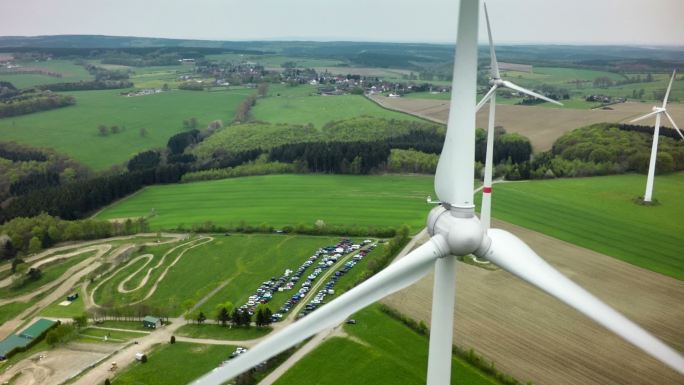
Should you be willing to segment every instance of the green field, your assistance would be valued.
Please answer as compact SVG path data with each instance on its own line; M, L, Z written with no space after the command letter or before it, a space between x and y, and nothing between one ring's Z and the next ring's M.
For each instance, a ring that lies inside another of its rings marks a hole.
M646 175L626 175L603 177L566 179L498 184L495 188L492 207L494 217L535 230L560 239L612 256L641 267L684 280L684 234L682 230L682 220L684 213L684 202L681 198L684 187L684 172L655 177L654 197L661 203L656 206L643 206L633 203L634 198L643 195Z
M150 220L154 229L168 228L211 220L218 224L234 225L243 220L254 225L267 222L275 226L302 223L310 225L317 219L323 219L328 225L395 226L406 223L415 231L422 229L429 206L423 201L432 191L432 176L342 176L320 175L272 175L147 188L139 194L103 211L98 217L105 219L146 215L153 206L159 215ZM684 172L656 177L654 197L662 203L654 208L635 205L631 200L643 194L645 175L629 175L522 182L498 185L493 201L493 216L618 258L637 265L684 280L684 238L678 225L684 212L684 201L678 198L684 190Z
M195 338L202 338L226 340L249 340L261 337L269 333L272 329L269 327L265 327L261 328L253 327L248 328L223 326L213 323L211 321L201 325L194 323L185 325L179 328L174 335Z
M16 63L24 67L28 67L40 69L44 69L48 71L62 74L62 77L57 77L39 74L8 74L4 70L0 70L0 81L8 81L18 88L26 88L44 84L50 84L68 82L75 82L83 80L93 80L93 76L88 73L83 66L77 65L70 61L64 60L52 60L48 61L34 62L29 61Z
M381 312L375 305L352 316L357 321L357 325L344 325L344 331L359 340L336 337L331 338L300 360L274 384L281 385L314 384L320 385L355 384L391 384L395 385L424 384L426 379L428 351L428 339L418 334L398 321ZM452 360L452 384L497 384L496 381L487 377L455 356Z
M140 333L120 331L121 330L109 330L89 327L79 331L79 336L76 342L85 342L96 343L100 342L115 343L120 343L146 336L146 334ZM103 339L106 335L108 340Z
M139 152L153 148L164 147L169 137L184 130L182 121L194 116L199 122L199 127L205 127L209 122L219 119L226 123L232 121L237 106L249 92L244 90L210 92L192 91L174 91L153 95L134 97L119 96L120 90L107 91L91 91L69 92L78 100L75 106L21 116L0 119L0 135L3 140L11 140L31 145L52 148L73 158L96 170L101 170L126 161ZM97 127L100 125L126 127L119 133L100 137ZM143 137L139 134L142 128L147 129L147 136Z
M370 116L391 119L416 120L418 119L409 115L384 109L360 95L321 96L309 95L317 89L311 86L285 87L273 87L269 93L269 97L258 100L256 105L251 112L253 119L272 123L311 124L318 128L331 121L341 120L361 116Z
M71 318L75 317L80 316L85 312L85 306L82 298L79 294L79 297L68 306L62 306L58 304L66 299L65 298L61 298L56 301L45 308L40 312L40 315L49 317L66 318ZM74 291L80 293L76 288Z
M644 89L644 95L642 100L654 100L654 91L665 91L670 78L671 73L660 73L653 74L653 81L649 82L616 85L606 88L601 88L593 86L593 80L598 77L607 77L614 81L625 80L624 75L611 72L570 68L550 67L534 67L533 73L514 71L502 71L502 78L512 81L526 88L534 89L542 84L546 84L566 89L570 92L571 99L561 100L565 108L588 109L596 107L601 103L584 101L585 95L600 94L615 97L626 97L633 100L631 91ZM449 92L441 93L417 92L404 95L409 98L447 100L451 97ZM673 84L670 101L684 101L684 82L676 80ZM509 98L498 97L497 104L518 104L523 98L513 97ZM555 104L541 102L540 106L558 108ZM576 80L586 81L578 85L572 82ZM644 79L647 74L638 74ZM632 78L637 74L627 74ZM479 94L478 99L485 95Z
M225 345L204 345L179 342L173 344L162 344L148 354L148 363L142 363L136 362L129 366L113 379L112 385L184 385L217 367L220 363L228 358L236 347Z
M211 221L223 225L237 225L241 220L256 226L265 222L277 227L302 223L310 226L319 218L329 225L396 227L407 223L414 232L420 230L425 224L426 214L430 207L425 202L425 198L433 192L433 178L429 176L352 176L330 175L271 175L267 176L238 178L185 184L149 187L134 196L104 210L96 216L100 219L145 216L154 208L157 215L149 219L152 229L168 229Z
M206 55L206 60L217 61L226 61L235 63L250 62L269 68L273 68L280 69L282 64L286 62L294 62L298 68L327 67L341 66L345 65L345 62L334 59L311 58L305 57L291 57L279 55L249 55L233 53L225 53L221 54L216 54Z

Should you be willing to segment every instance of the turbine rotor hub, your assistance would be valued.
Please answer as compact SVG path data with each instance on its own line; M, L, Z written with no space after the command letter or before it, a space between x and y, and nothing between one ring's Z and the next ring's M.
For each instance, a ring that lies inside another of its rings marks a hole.
M428 231L431 236L439 234L443 236L448 246L451 255L465 255L472 254L481 255L488 249L491 242L485 231L478 217L475 215L473 207L459 207L451 206L447 209L443 204L432 209L428 216Z

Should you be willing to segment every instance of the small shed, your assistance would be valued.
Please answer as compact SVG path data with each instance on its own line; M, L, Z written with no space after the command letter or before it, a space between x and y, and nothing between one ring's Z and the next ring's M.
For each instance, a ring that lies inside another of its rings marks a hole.
M143 325L146 329L147 328L155 329L161 326L161 319L156 317L150 316L145 316L143 320Z

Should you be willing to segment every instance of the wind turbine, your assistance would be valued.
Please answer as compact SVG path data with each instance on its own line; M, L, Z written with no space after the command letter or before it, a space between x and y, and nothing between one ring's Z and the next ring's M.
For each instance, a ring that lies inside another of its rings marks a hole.
M653 106L652 112L632 120L630 123L636 122L655 115L655 127L653 137L647 181L644 197L644 202L651 202L652 198L656 160L660 126L661 114L665 114L674 127L682 138L684 140L684 136L666 109L666 107L670 91L677 71L674 69L661 107Z
M684 375L684 357L561 274L543 260L523 242L512 234L500 229L485 229L475 214L473 192L477 56L477 43L479 0L461 0L451 101L451 108L445 142L438 164L435 179L435 189L441 204L430 211L427 222L430 240L377 274L309 315L277 332L247 352L198 379L192 384L201 385L216 385L221 384L311 336L342 323L347 317L382 298L411 285L434 269L434 284L427 381L429 385L450 384L455 284L455 257L472 254L486 259L579 311Z
M496 56L486 4L484 2L484 7L487 30L489 42L491 66L490 73L491 78L489 83L492 86L475 108L479 111L488 100L489 102L489 111L484 176L484 182L482 190L481 215L481 221L485 229L489 229L491 222L491 205L493 161L493 149L495 118L496 98L497 88L508 88L528 95L543 100L562 106L563 104L545 96L519 86L509 81L501 79Z

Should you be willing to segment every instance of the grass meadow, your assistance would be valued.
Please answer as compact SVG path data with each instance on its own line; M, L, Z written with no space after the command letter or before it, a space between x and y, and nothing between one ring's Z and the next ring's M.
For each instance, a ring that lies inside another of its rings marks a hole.
M151 186L133 196L102 211L96 218L105 219L145 216L154 208L156 215L148 220L153 229L168 229L211 221L221 225L236 225L243 221L253 225L267 223L276 227L300 224L311 225L320 218L328 225L396 227L407 223L415 233L424 226L427 211L430 207L425 202L425 198L433 192L433 178L429 176L354 176L332 175L270 175L162 186Z
M14 141L40 147L49 147L66 154L95 170L102 170L126 161L136 154L149 149L165 146L169 137L183 130L183 121L191 117L197 118L200 127L205 127L209 122L219 119L227 123L232 121L237 107L244 97L249 96L249 91L243 90L210 92L192 91L174 91L153 95L134 97L119 96L120 90L107 90L105 91L90 91L68 92L78 100L75 106L21 116L0 119L0 135L4 141ZM119 134L99 135L98 126L102 124L109 127L115 125L123 129ZM143 137L139 132L144 128L148 134Z
M409 115L384 109L360 95L320 96L310 94L317 91L315 87L305 85L296 87L280 86L272 86L267 98L258 100L256 105L251 112L253 119L272 123L313 124L316 128L320 128L328 122L362 116L370 116L390 119L419 120Z
M415 233L424 227L426 214L430 207L424 203L425 196L432 194L432 176L344 176L322 175L272 175L268 176L228 179L167 186L150 187L130 198L108 208L97 216L103 219L144 216L154 207L157 215L149 220L154 229L172 228L210 220L218 224L237 225L241 220L253 225L266 222L276 227L301 223L310 225L321 218L329 225L350 225L387 227L408 224ZM681 232L681 215L684 211L684 201L679 198L684 190L684 173L656 176L654 196L661 204L656 206L641 206L633 203L633 199L643 194L646 176L637 174L601 177L520 182L496 185L493 201L493 216L500 219L615 257L636 265L684 280L684 237Z
M654 198L661 204L654 206L644 206L634 203L635 198L643 195L647 176L635 174L603 177L564 179L500 184L495 186L492 207L494 217L615 257L638 266L680 279L684 279L684 234L682 230L682 215L684 211L684 202L681 198L684 187L684 173L655 176Z
M670 78L670 73L653 74L653 82L648 82L617 85L606 88L594 87L593 80L598 77L607 77L614 81L625 80L623 75L605 71L555 67L535 67L533 73L509 70L501 72L503 78L514 82L524 87L533 89L542 84L547 84L566 89L570 92L571 98L567 100L561 100L565 108L588 109L598 107L600 103L584 101L584 96L594 94L600 94L615 97L626 97L631 99L633 90L645 89L642 100L655 100L654 91L665 91ZM417 92L406 94L406 98L450 100L450 92L441 93ZM684 101L684 81L674 81L670 101ZM497 104L518 104L522 99L515 97L509 98L497 97ZM555 108L559 107L551 103L541 103L540 106ZM572 82L577 80L585 81L580 86ZM647 74L638 74L644 79ZM631 78L637 74L626 74ZM479 94L478 99L485 95Z
M217 367L223 361L227 359L235 348L234 346L224 345L204 345L179 342L173 344L161 344L148 355L148 363L134 362L118 374L112 381L112 385L186 385L196 378Z
M418 334L401 323L380 311L377 306L372 306L352 316L358 324L344 326L344 331L356 340L342 337L332 337L319 346L311 353L306 355L281 377L275 384L282 385L315 384L319 385L354 384L386 384L401 385L424 384L426 379L428 351L428 338ZM452 358L452 383L473 385L488 384L498 384L495 380L489 378L456 357Z
M10 74L0 69L0 81L8 81L18 88L26 88L44 84L50 84L68 82L75 82L83 80L92 80L95 78L87 72L83 66L79 66L68 60L49 60L51 61L33 62L29 61L25 62L18 62L23 67L41 69L62 74L62 78L39 74Z

